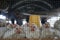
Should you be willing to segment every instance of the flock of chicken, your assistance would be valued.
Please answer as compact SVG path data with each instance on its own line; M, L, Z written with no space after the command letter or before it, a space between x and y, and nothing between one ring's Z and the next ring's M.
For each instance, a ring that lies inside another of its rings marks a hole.
M8 24L6 28L5 26L5 28L0 30L0 37L5 38L14 38L12 37L17 38L38 38L50 36L53 36L55 32L55 36L56 34L55 30L56 32L56 30L51 28L47 28L43 26L44 27L38 28L35 24L31 24L27 23L25 24L21 26L20 26L17 24ZM58 30L57 29L57 31L58 31ZM58 35L59 37L59 34Z
M12 37L21 38L26 38L24 37L29 38L39 38L40 34L39 31L40 33L39 28L36 28L38 27L34 24L30 25L31 24L27 23L24 25L20 26L16 24L11 24L7 25L7 30L4 35L3 38L14 38Z

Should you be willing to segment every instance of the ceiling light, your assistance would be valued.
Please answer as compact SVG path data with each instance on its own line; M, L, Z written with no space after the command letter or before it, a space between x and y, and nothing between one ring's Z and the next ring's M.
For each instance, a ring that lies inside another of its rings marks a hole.
M0 19L6 19L6 16L0 15Z

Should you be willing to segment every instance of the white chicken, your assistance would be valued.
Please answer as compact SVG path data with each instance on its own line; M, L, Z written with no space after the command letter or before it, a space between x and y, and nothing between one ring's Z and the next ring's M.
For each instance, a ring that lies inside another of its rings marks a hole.
M18 37L16 38L20 37L18 38L22 37L25 37L25 34L24 36L22 28L18 25L14 25L16 24L12 25L8 25L8 27L6 28L10 29L6 31L3 37L3 38L7 38ZM20 32L21 32L21 33L20 34Z
M26 26L25 27L24 30L25 28L26 38L39 38L40 34L39 31L40 33L39 28L36 28L38 27L34 24L30 25L29 23L24 25Z

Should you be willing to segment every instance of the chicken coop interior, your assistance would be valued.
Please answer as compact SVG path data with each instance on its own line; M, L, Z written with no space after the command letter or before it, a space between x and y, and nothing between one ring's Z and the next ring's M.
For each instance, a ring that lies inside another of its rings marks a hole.
M0 0L0 40L60 40L60 0Z

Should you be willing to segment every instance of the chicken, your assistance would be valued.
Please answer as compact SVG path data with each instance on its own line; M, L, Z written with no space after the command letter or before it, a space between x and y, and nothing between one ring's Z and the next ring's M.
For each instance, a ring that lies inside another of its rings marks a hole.
M36 25L35 27L35 24L30 25L28 22L26 25L25 23L25 27L24 30L25 28L26 38L39 38L40 34L39 31L39 27L38 29Z
M16 24L12 25L8 25L8 28L9 30L6 31L3 37L4 38L8 38L17 37L21 38L19 37L25 37L25 33L24 35L22 28L18 25L14 25ZM11 26L12 26L12 27L11 28ZM9 28L10 28L11 29L9 29Z

